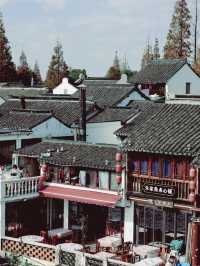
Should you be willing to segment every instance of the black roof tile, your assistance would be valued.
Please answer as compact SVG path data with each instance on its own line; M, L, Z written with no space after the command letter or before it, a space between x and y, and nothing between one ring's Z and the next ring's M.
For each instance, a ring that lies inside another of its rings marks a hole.
M137 73L134 79L134 83L137 84L148 84L165 83L180 69L186 64L187 64L187 61L182 59L160 59L156 60L153 60L143 69Z
M134 89L133 85L129 84L111 84L113 85L98 84L88 85L86 88L86 95L87 99L97 103L97 105L103 108L106 107L110 107L116 104L130 94ZM77 92L72 96L78 97L78 92Z
M76 121L80 118L80 104L78 100L68 99L70 100L63 99L62 101L62 98L58 99L57 98L53 99L53 98L49 99L41 98L43 99L34 98L36 99L32 98L30 99L26 98L25 100L26 104L26 109L36 111L45 111L52 112L55 117L59 120L66 125L70 125ZM11 99L1 105L0 108L0 113L3 114L7 114L12 110L21 110L21 106L20 99ZM91 102L87 102L86 104L88 113L93 112L94 106L95 105Z
M196 105L176 104L163 104L160 110L155 114L148 119L145 123L141 123L132 128L129 128L128 133L128 138L127 142L124 147L125 150L147 152L154 153L169 154L178 155L195 156L199 154L200 150L200 140L199 136L200 126L200 106Z
M115 155L117 151L117 146L113 145L98 145L79 142L66 142L68 141L63 142L54 140L54 142L48 141L40 143L25 147L16 151L16 153L22 156L31 156L40 157L41 153L45 153L51 150L51 156L45 159L48 163L56 165L65 166L72 166L86 168L106 170L110 170L115 171Z

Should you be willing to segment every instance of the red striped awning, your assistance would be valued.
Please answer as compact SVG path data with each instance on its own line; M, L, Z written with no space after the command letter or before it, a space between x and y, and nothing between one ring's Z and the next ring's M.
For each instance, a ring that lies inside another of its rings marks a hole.
M81 203L93 204L103 206L111 207L115 207L117 202L119 201L121 197L119 195L115 194L108 193L89 190L75 189L66 187L48 186L40 190L40 195L41 197L58 199L66 199L70 201L83 202Z

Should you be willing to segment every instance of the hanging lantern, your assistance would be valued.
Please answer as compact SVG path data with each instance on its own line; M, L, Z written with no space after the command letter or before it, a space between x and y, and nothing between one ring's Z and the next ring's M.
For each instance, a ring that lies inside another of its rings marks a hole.
M115 167L116 173L122 173L122 165L118 163L118 165L117 163Z
M122 176L121 175L117 175L116 178L116 182L119 186L121 184L122 180Z
M44 188L44 183L46 180L46 176L40 176L39 178L38 187L39 191L40 190Z
M195 191L196 185L195 181L194 180L190 180L189 184L189 188L191 191Z
M194 201L195 203L195 193L194 192L190 192L189 197L188 196L189 201L193 203Z
M196 176L196 170L192 165L191 169L190 167L189 176L193 178Z
M122 153L121 152L117 152L116 155L115 160L116 158L117 163L118 162L122 161Z
M41 176L46 175L47 171L47 167L48 168L46 164L44 164L41 166L40 173Z

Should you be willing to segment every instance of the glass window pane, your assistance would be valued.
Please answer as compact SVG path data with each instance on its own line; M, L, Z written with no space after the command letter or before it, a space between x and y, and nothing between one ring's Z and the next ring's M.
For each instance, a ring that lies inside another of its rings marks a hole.
M141 174L147 174L148 170L148 164L147 160L142 160L141 163Z
M158 176L159 172L159 165L158 160L153 160L152 163L152 176Z
M165 177L169 177L170 175L170 161L168 160L164 160L163 163L163 176Z
M139 170L139 161L137 160L133 160L131 164L131 169L134 173L135 172Z
M116 173L111 173L111 177L110 188L112 190L118 190L118 185L116 181Z

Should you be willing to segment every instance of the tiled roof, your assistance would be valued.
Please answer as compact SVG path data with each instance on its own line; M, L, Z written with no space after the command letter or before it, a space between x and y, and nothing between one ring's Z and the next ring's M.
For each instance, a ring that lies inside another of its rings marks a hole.
M144 102L138 101L134 101L129 104L129 105L136 113L136 114L130 122L126 124L115 132L116 135L119 136L127 136L132 132L134 132L134 129L138 127L138 125L145 123L148 119L156 113L162 108L162 104L150 102L151 101L142 101Z
M78 100L54 99L48 99L42 98L44 99L31 98L33 99L26 99L26 109L32 110L45 111L51 112L52 111L55 117L66 125L70 125L76 121L80 118L80 104ZM21 106L20 99L11 99L1 105L0 108L0 113L3 114L7 113L11 110L20 110ZM93 103L89 102L86 103L88 113L93 111L94 105Z
M128 141L125 145L125 150L143 152L147 152L154 153L179 155L196 156L200 151L200 139L199 135L200 129L200 106L196 105L178 104L164 104L160 110L148 120L144 123L141 123L135 126L134 129L130 129L128 133Z
M176 59L160 59L158 60L153 60L142 70L138 72L134 78L134 83L141 84L146 84L153 83L151 84L160 83L165 83L180 69L188 62L186 60Z
M50 113L45 112L47 113L41 112L43 113L35 112L20 112L14 111L7 113L0 117L0 132L5 132L5 130L14 131L14 130L21 131L31 130L34 127L40 124L50 118L53 115Z
M97 103L98 106L103 107L110 107L116 104L127 96L134 90L133 85L128 84L118 84L106 85L98 84L100 85L95 84L91 85L88 85L86 89L86 95L87 99ZM73 96L77 97L79 93L75 93Z
M56 165L67 166L73 166L77 167L97 169L106 170L113 170L114 172L115 166L115 155L117 151L117 146L111 145L98 145L90 144L79 142L55 142L57 141L52 142L44 142L25 147L16 151L18 153L22 155L31 156L35 156L39 157L41 153L45 153L46 152L51 151L51 157L46 158L46 162Z
M14 96L19 97L21 96L30 97L42 95L44 95L49 91L45 88L29 88L11 87L1 87L0 85L0 97L4 98L6 100L10 98L10 96Z
M116 121L120 121L123 123L138 113L134 108L128 107L116 107L110 108L108 107L100 113L98 114L88 121L90 123L108 122Z

